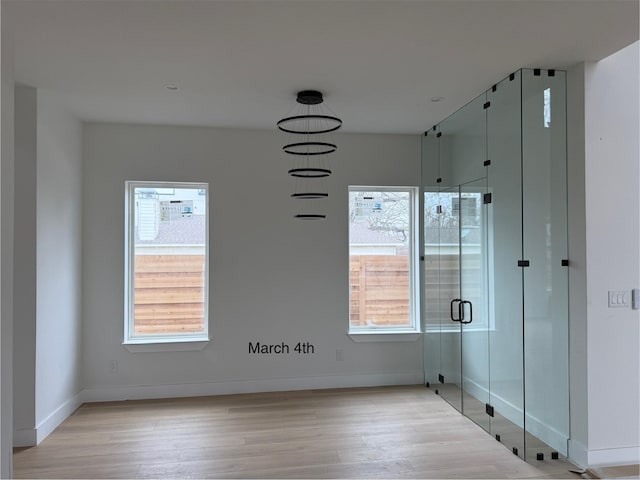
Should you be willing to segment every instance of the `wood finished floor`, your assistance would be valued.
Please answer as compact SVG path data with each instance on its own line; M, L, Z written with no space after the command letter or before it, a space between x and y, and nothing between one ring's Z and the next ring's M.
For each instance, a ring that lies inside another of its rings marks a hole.
M144 401L84 404L37 447L18 449L14 452L14 475L18 478L441 478L581 478L568 471L575 467L563 460L547 460L531 465L524 462L428 389L420 386L282 392Z

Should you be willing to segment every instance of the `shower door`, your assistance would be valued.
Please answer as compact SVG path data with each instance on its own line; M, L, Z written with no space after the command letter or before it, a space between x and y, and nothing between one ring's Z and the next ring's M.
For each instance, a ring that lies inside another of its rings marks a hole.
M452 405L484 428L490 430L489 418L485 412L489 392L487 272L487 206L486 202L487 182L484 178L455 187L444 189L438 192L425 192L425 212L430 211L425 217L425 277L429 283L426 290L437 289L437 295L427 293L429 299L437 300L438 308L429 316L439 321L427 323L428 343L424 350L429 353L427 379L437 383L438 393Z
M487 212L488 202L486 177L459 186L460 264L460 299L458 310L462 332L461 339L462 410L464 414L487 431L491 431L490 416L486 414L486 406L489 402L489 351L488 334L489 322L488 313L487 232Z
M462 412L462 325L460 321L461 311L461 268L460 227L459 202L460 198L459 187L444 189L437 194L438 204L436 208L437 215L439 268L439 282L438 300L440 316L439 334L440 348L439 370L437 373L438 393L458 410Z

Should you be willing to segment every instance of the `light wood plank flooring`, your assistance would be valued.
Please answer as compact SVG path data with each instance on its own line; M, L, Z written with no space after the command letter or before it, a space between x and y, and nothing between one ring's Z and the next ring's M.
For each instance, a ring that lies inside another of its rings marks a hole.
M16 449L14 456L14 475L21 478L380 478L581 478L568 471L575 467L563 460L547 460L530 465L522 461L472 422L458 413L441 398L422 386L284 392L159 400L84 404L36 448Z

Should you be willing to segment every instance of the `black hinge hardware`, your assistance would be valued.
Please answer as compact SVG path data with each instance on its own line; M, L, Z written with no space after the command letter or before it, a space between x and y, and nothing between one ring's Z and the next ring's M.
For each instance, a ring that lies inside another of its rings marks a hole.
M432 128L433 131L436 131L437 127L437 125L434 125Z
M435 389L435 394L438 395L439 395L439 393L438 389Z
M486 414L492 417L494 417L494 407L491 405L487 403L486 402L485 407Z
M551 457L554 461L555 460L559 459L559 453L556 451L555 451L551 453Z
M492 194L490 193L485 193L483 196L483 204L488 204L492 203Z
M444 383L444 376L441 374L439 374L438 377L438 379L440 383Z
M497 88L497 86L495 83L491 88L492 92L496 92Z
M437 138L440 138L442 136L442 132L438 132L436 135Z
M424 261L425 259L425 257L424 256L420 256L420 261Z
M540 76L541 74L541 69L539 68L535 68L533 71L534 76Z
M548 72L547 71L549 77L554 77L555 75L555 69L549 69Z
M519 268L520 267L529 267L530 265L530 264L529 260L518 260L517 264Z
M536 460L541 461L545 460L544 459L544 453L537 453L536 456Z
M428 131L425 131L424 134L424 136L428 136Z
M436 183L441 183L442 181L442 179L441 178L437 178L436 181Z
M490 107L491 103L492 102L486 102L485 104L484 102L483 109L488 109Z
M495 434L495 439L499 442L501 441L501 437L500 434Z
M441 205L437 205L439 206L436 206L436 213L439 214L443 213L443 207Z
M484 166L490 166L491 164L491 160L485 160L483 163Z
M512 451L514 455L518 455L518 449L516 447L512 447Z
M430 383L428 382L426 382L425 387L428 388L430 387Z
M569 260L567 259L562 259L561 264L561 266L569 266Z
M509 80L512 81L515 79L515 73L511 73L509 76Z

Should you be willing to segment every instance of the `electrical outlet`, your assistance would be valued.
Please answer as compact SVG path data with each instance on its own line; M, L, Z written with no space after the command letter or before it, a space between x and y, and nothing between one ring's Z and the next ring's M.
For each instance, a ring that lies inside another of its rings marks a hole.
M629 308L629 293L626 291L608 291L608 308Z

